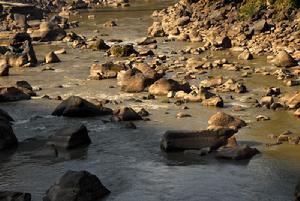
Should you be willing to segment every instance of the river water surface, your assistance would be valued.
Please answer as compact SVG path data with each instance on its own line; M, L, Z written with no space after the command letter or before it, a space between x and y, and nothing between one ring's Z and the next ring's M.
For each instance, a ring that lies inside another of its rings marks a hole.
M0 189L5 190L23 191L32 193L33 201L40 201L48 188L67 170L87 170L98 176L104 185L113 192L104 200L111 201L182 201L286 201L293 200L294 187L300 176L300 147L291 145L276 146L269 148L263 144L271 142L266 136L270 134L279 134L286 130L290 130L300 135L300 121L287 111L273 111L261 109L249 108L249 104L239 100L250 95L238 96L235 102L226 102L226 93L224 96L226 107L224 111L239 116L248 122L249 126L241 130L237 135L238 141L257 147L262 153L249 161L243 162L233 162L217 160L210 156L200 158L179 153L166 155L160 151L159 145L160 139L164 132L169 129L206 129L208 118L219 109L207 108L195 103L186 105L191 109L186 111L193 117L182 119L175 119L176 114L183 110L173 104L168 104L161 100L134 102L132 98L139 99L145 94L128 94L120 92L115 80L91 81L87 80L90 65L96 61L103 62L109 60L103 53L69 48L67 44L35 45L37 55L41 60L46 53L63 47L67 49L67 55L60 55L62 63L50 65L55 71L41 71L45 66L28 69L13 69L10 77L0 79L1 84L13 83L17 80L27 80L30 84L43 88L37 95L61 96L65 98L71 95L77 95L89 99L108 99L122 101L121 105L127 105L137 109L143 107L151 112L150 121L136 123L138 128L134 130L123 129L122 125L114 123L103 123L104 118L75 119L71 118L52 117L50 114L59 102L54 100L38 99L13 103L1 103L1 108L5 109L15 119L14 130L20 141L37 136L41 139L46 138L60 128L84 124L89 128L92 143L88 148L66 153L61 153L56 157L41 154L40 140L27 140L21 143L17 150L0 154ZM174 1L157 1L135 1L130 8L118 9L107 8L82 12L74 18L80 21L80 27L73 31L88 36L96 35L105 39L121 39L125 42L133 42L147 34L147 28L151 23L150 16L154 9L162 9ZM286 91L281 82L269 77L256 75L246 79L245 83L249 90L258 97L262 95L267 86L279 86ZM172 50L179 50L198 45L181 42L172 42L164 43L161 38L157 51L168 54ZM236 55L225 52L209 52L208 54L212 59L225 57L231 61ZM265 58L259 57L246 64L257 67L268 66ZM236 77L240 76L235 72L214 71L209 74ZM259 114L264 114L271 117L271 121L261 122L256 122L255 117ZM105 28L101 25L108 20L115 20L118 26L113 28ZM232 105L241 105L248 109L244 111L233 112ZM92 14L96 15L96 20L88 20L87 16ZM113 109L116 105L107 105ZM204 79L206 75L197 80Z

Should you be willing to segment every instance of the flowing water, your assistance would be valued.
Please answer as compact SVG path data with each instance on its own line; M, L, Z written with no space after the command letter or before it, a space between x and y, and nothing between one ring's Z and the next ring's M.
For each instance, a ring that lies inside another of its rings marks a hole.
M252 160L244 162L233 162L217 160L212 156L200 157L185 155L183 153L169 154L162 153L159 148L160 138L167 129L203 129L207 127L207 119L219 109L203 107L197 103L186 104L191 109L186 111L193 117L182 119L175 119L176 114L181 111L181 107L166 103L163 99L135 102L130 99L140 99L144 94L127 94L120 91L115 80L87 81L90 65L96 61L103 62L111 59L104 56L104 52L94 52L87 50L71 49L65 44L54 44L35 45L36 53L41 60L48 51L66 47L68 54L59 56L63 62L47 66L53 67L54 71L42 71L44 66L27 69L12 69L12 75L6 78L0 78L0 84L6 84L13 83L17 80L26 80L34 86L40 86L43 90L38 95L46 94L52 97L60 95L65 98L71 95L78 95L88 99L109 99L122 101L122 105L126 105L137 108L145 107L151 114L151 121L143 122L136 122L138 128L134 130L123 129L121 124L113 123L103 123L103 118L89 118L79 119L56 117L49 116L59 101L38 99L13 103L1 103L1 107L11 114L16 121L14 125L14 131L20 141L37 136L41 139L48 137L60 128L84 124L89 128L92 144L87 148L63 153L59 153L58 157L42 156L40 140L27 140L21 143L17 150L1 153L0 172L0 189L5 190L23 191L32 193L33 201L40 201L47 190L66 170L87 170L97 175L108 189L112 192L105 200L130 201L173 201L177 200L204 201L220 200L225 201L286 201L293 200L294 187L300 175L300 146L282 145L268 148L264 144L271 141L266 136L273 133L278 134L288 129L300 135L300 121L287 111L271 111L266 109L248 108L250 104L238 101L239 95L235 101L229 101L224 93L226 104L225 112L243 117L249 123L248 127L241 130L237 136L240 143L246 143L259 149L263 154L255 156ZM130 8L118 9L106 8L81 12L76 18L80 23L80 27L73 31L89 36L109 34L101 38L108 39L116 38L128 42L133 42L147 34L147 28L151 23L150 15L154 10L165 7L174 1L135 1ZM262 95L266 86L279 86L286 91L281 82L269 77L256 75L245 79L245 84L256 98ZM157 51L168 52L198 45L184 42L161 42ZM214 58L221 58L225 57L231 60L237 56L226 52L208 52ZM245 64L257 67L268 66L265 58L261 57ZM219 74L230 77L237 77L240 73L232 72L214 71L209 74ZM256 122L255 117L259 114L264 114L271 117L271 121L261 122ZM112 28L105 28L101 25L108 20L115 20L119 26ZM233 112L232 106L238 104L247 107L245 111ZM97 17L93 20L87 19L89 14L93 14ZM206 77L204 74L197 81ZM108 105L114 109L116 105ZM246 94L241 97L252 96Z

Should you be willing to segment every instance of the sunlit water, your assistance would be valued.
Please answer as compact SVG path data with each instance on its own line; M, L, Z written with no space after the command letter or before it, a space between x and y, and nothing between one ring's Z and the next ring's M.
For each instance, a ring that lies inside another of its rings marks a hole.
M135 102L129 100L133 98L141 98L144 94L128 94L120 92L115 80L88 81L89 68L95 59L101 62L111 59L106 57L104 52L94 52L87 50L71 49L65 44L56 44L52 45L39 45L35 47L40 61L47 52L65 47L68 53L60 56L62 63L47 66L56 69L52 71L41 71L45 66L27 69L13 69L10 77L0 79L1 84L8 84L13 83L17 80L26 80L34 86L38 86L42 88L38 95L63 96L77 95L87 98L122 100L122 105L132 106L137 109L144 107L152 114L149 122L136 122L138 129L134 130L123 129L120 123L103 123L102 118L75 119L71 118L51 117L51 113L59 101L53 101L40 99L13 103L1 103L1 107L9 112L15 120L14 129L17 136L20 141L37 136L41 138L46 138L60 128L69 127L80 124L84 124L89 128L92 143L88 148L66 153L62 153L57 157L38 157L41 149L39 141L22 143L16 151L1 153L0 172L0 189L29 192L33 194L33 201L40 201L47 189L67 170L87 170L97 175L112 193L105 200L132 201L173 201L177 200L202 201L284 201L293 200L294 187L299 177L300 169L300 147L291 145L284 145L268 148L263 144L271 142L266 136L270 134L279 134L288 129L300 135L300 121L287 111L276 112L265 109L250 108L250 104L241 102L238 98L242 96L254 96L258 98L262 96L267 86L279 86L286 91L281 82L269 77L256 75L244 80L251 94L239 95L231 94L237 99L228 101L228 94L221 94L226 101L226 112L237 115L249 122L249 126L241 130L237 136L240 142L257 147L263 153L249 161L243 162L232 162L216 160L213 156L199 157L185 155L181 153L167 155L161 152L159 146L160 138L167 129L203 129L207 127L207 119L219 109L202 107L199 103L186 104L190 109L183 112L189 113L193 117L182 119L176 119L176 114L181 111L181 106L164 103L163 99L151 101ZM121 39L125 42L133 42L147 34L147 28L151 23L150 15L154 9L160 9L172 3L172 1L151 1L144 3L139 1L132 4L131 8L119 9L104 9L82 12L75 18L80 20L80 27L74 31L90 36L97 35L105 40L114 38ZM170 42L160 43L157 51L168 53L172 50L180 50L190 46L200 45L181 42ZM208 52L214 58L227 58L234 61L237 55L229 55L225 52ZM257 67L268 66L265 58L261 57L245 64ZM218 71L213 71L208 74L237 77L242 73ZM260 113L271 117L271 121L263 122L256 122L255 117ZM112 28L105 28L101 25L108 20L115 20L119 26ZM242 105L246 107L246 111L232 112L232 105ZM91 14L95 14L96 20L90 20L86 18ZM200 75L196 83L208 75ZM101 37L100 34L108 34L108 36ZM113 108L118 106L112 105L107 105ZM117 88L110 88L111 84ZM99 33L93 32L98 29Z

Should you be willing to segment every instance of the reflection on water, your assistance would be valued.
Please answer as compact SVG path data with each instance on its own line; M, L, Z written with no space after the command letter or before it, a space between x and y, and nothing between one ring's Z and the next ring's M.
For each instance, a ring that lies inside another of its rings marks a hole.
M12 69L12 76L1 78L0 83L5 84L13 83L17 80L26 80L33 85L41 87L40 95L46 94L52 97L60 95L64 97L71 95L79 95L86 98L101 98L123 100L125 105L130 105L136 108L144 107L151 112L151 122L136 122L138 129L134 130L122 129L118 123L103 123L104 118L74 119L48 116L59 102L46 100L33 100L14 103L1 103L1 107L9 112L16 121L14 129L20 141L31 138L21 143L18 149L1 153L0 172L0 189L25 191L33 193L33 201L39 201L50 186L67 170L87 170L97 175L101 180L112 192L105 200L128 201L174 201L178 200L199 201L210 201L214 200L231 201L283 201L292 200L294 187L300 172L300 156L299 147L288 145L266 148L263 144L269 142L267 135L272 133L278 134L288 129L300 135L300 125L298 120L286 111L275 112L261 109L249 109L234 113L249 122L249 127L241 130L237 137L241 142L255 146L262 151L262 155L256 156L253 160L240 163L217 160L212 156L198 157L181 153L167 155L161 152L159 146L160 136L168 129L202 129L206 127L208 118L218 110L214 108L205 108L196 103L186 105L191 109L187 111L193 117L184 119L175 119L176 114L182 109L174 105L163 103L160 99L153 101L144 100L140 103L125 100L132 98L141 98L144 94L126 94L115 88L109 87L117 85L115 80L91 81L87 80L90 65L96 60L103 62L110 59L104 56L104 52L94 52L87 50L70 49L67 45L62 45L67 49L68 55L60 55L62 63L47 66L53 67L55 71L41 71L44 66L27 69ZM75 18L82 22L76 32L91 36L103 34L110 34L103 39L119 38L127 42L131 42L145 35L151 20L149 16L155 8L162 8L173 1L140 1L125 10L115 9L102 9L83 12ZM44 143L46 138L62 127L70 127L78 124L85 124L89 129L92 143L88 148L70 152L59 152L44 149ZM262 77L256 75L246 79L244 83L260 97L263 93L266 85L283 87L281 83L270 77ZM200 45L181 42L172 42L159 45L159 50L167 52L184 49L189 46L195 46ZM48 45L40 45L36 46L37 57L41 60L48 51L61 48L61 44ZM207 52L214 58L219 57L236 58L236 55L229 55L225 52ZM264 114L271 117L271 121L263 122L255 122L256 114ZM267 65L264 58L257 58L253 62L246 64L260 67ZM103 28L102 24L108 20L115 20L119 26L115 28ZM230 77L237 77L236 72L212 71L208 75L222 74ZM87 20L88 14L96 14L96 20ZM237 101L231 104L249 104L239 102L237 96L233 94ZM229 104L225 111L232 113L232 108ZM99 33L92 31L99 29Z

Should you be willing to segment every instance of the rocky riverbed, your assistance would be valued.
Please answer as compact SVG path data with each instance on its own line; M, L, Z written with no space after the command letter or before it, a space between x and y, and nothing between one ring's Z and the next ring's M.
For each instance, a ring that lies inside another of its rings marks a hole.
M217 46L204 40L189 42L168 37L169 29L164 30L165 37L153 38L148 36L148 27L153 26L152 13L172 5L167 11L173 10L175 1L130 1L130 7L125 6L117 8L106 7L83 10L69 8L68 20L64 20L66 15L48 16L46 22L28 20L23 28L19 23L2 33L1 64L0 126L4 134L1 140L0 187L0 197L18 197L24 200L57 200L63 194L65 200L75 200L76 195L88 200L105 197L104 200L218 200L293 200L300 168L299 141L300 136L299 111L300 103L299 70L296 44L292 52L289 46L285 51L272 51L275 46L261 54L246 46L242 47L232 39L232 35L224 36ZM187 30L191 23L183 24L182 30ZM10 32L19 27L21 35ZM76 194L68 194L70 186ZM171 14L163 16L169 20ZM28 35L22 32L27 29ZM15 192L24 192L30 195Z

